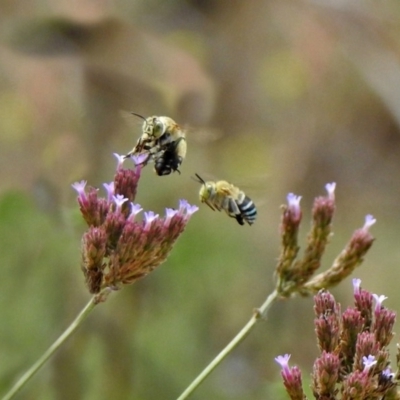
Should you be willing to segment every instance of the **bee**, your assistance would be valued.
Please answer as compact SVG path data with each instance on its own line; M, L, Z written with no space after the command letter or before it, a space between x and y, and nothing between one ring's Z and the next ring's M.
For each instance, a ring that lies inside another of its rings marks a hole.
M211 209L220 211L223 209L230 217L235 218L240 225L244 225L244 221L251 225L254 223L257 215L257 210L255 205L251 199L241 190L229 182L221 180L216 182L212 181L205 181L197 174L195 174L196 178L195 180L202 184L199 193L200 201L207 204Z
M150 154L145 163L155 161L155 171L159 176L163 175L167 175L175 171L180 172L178 168L182 163L186 155L186 139L184 130L171 118L164 116L152 116L147 118L135 113L131 113L144 120L142 128L142 133L133 149L124 157L127 158L132 155L146 153Z

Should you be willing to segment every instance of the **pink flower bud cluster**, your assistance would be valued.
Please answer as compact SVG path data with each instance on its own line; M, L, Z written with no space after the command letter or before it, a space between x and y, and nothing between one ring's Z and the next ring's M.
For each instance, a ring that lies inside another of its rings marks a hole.
M366 253L372 245L374 239L368 229L377 221L370 215L366 215L364 227L355 231L348 244L335 260L330 268L324 272L314 275L321 265L321 261L327 245L332 234L332 220L336 208L335 199L336 183L330 183L325 186L328 195L317 197L314 201L312 212L312 219L311 228L307 237L307 245L301 258L298 255L300 248L298 244L298 236L302 215L300 204L301 197L290 193L287 197L288 204L282 207L283 211L281 219L281 252L276 269L277 283L277 290L281 296L287 297L297 292L303 295L314 293L321 289L326 289L337 284L352 273L355 268L360 265Z
M349 308L342 313L340 305L330 293L322 290L314 297L315 329L319 348L321 353L314 363L312 378L312 386L313 394L316 399L372 399L395 398L398 377L391 371L388 346L393 336L393 328L396 316L394 312L386 308L382 304L386 297L372 294L362 289L360 279L353 279L354 295L354 306ZM286 355L275 358L282 368L281 374L287 391L291 399L304 399L301 381L301 374L297 367L290 368L288 364L290 356ZM399 354L396 360L399 364Z
M145 276L165 261L175 242L184 229L192 214L197 211L198 207L190 205L186 200L181 200L177 209L167 208L163 218L151 211L145 212L143 219L137 218L142 209L139 205L134 203L138 184L143 164L140 159L133 158L135 165L135 169L126 169L122 167L123 160L117 154L118 166L113 182L104 185L107 193L105 198L98 196L98 190L93 188L85 189L86 181L79 182L72 185L78 194L78 201L81 213L88 226L88 230L84 234L82 240L82 268L89 291L96 294L106 287L117 289L126 284L130 284Z

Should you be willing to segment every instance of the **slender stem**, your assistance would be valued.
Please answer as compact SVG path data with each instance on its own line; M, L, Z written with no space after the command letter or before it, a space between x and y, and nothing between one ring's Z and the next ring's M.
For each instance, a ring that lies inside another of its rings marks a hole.
M267 298L260 308L255 310L254 314L250 320L234 338L217 356L201 373L187 388L178 398L177 400L183 400L188 398L196 389L210 374L227 356L233 349L237 347L240 342L248 335L260 318L265 318L268 310L276 299L278 298L278 293L275 289Z
M70 325L61 335L45 352L31 367L15 384L5 395L2 400L9 400L13 398L19 391L39 370L46 362L55 352L69 337L86 318L94 308L99 301L99 295L91 297L91 299L85 307L76 318Z

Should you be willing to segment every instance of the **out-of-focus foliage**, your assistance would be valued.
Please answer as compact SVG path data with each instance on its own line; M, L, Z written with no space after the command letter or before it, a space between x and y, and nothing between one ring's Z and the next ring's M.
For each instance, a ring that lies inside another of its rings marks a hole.
M147 209L162 212L183 197L196 204L199 185L189 178L196 173L234 182L259 204L259 218L253 227L240 227L235 221L202 205L166 263L152 275L115 295L97 309L52 361L23 390L19 398L150 399L174 399L244 324L273 287L273 270L278 251L279 206L289 191L301 195L306 220L314 196L322 193L324 183L337 181L337 211L331 247L325 261L327 265L345 243L353 229L363 224L364 215L371 212L378 220L372 231L378 239L358 275L371 291L389 296L390 308L399 310L398 288L400 185L400 6L399 2L255 0L97 1L73 1L31 2L20 0L0 3L0 217L2 278L0 283L2 328L0 337L2 360L0 387L2 391L40 355L80 310L88 297L80 268L80 237L84 227L77 222L75 198L70 183L86 178L95 187L112 180L116 163L111 154L129 152L140 133L140 120L127 121L119 111L133 111L145 115L168 115L188 128L188 153L180 175L157 177L148 166L142 176L137 200ZM311 299L297 299L276 304L265 324L261 324L202 386L193 399L254 399L279 398L273 382L280 380L274 357L288 352L305 372L317 354L313 333ZM349 296L350 285L337 289L336 296Z

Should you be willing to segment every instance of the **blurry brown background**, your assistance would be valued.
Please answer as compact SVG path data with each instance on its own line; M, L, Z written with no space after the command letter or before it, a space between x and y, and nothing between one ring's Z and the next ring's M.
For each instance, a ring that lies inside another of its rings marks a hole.
M143 173L137 200L146 208L162 214L165 207L175 207L180 197L198 205L198 185L189 178L195 173L235 182L259 204L259 218L253 227L240 227L235 221L201 206L163 267L136 284L117 293L97 309L70 340L19 395L19 399L174 399L236 333L273 288L273 270L279 251L279 208L289 191L302 196L304 219L302 234L306 235L313 197L324 193L324 183L337 181L337 211L333 237L324 262L327 268L355 229L361 226L368 212L379 220L372 230L377 239L363 266L355 274L369 291L389 296L386 306L399 310L400 216L400 5L397 1L375 2L369 1L211 0L51 1L3 0L0 4L0 242L1 388L2 393L57 337L89 299L80 268L80 237L85 228L80 220L71 183L86 178L93 187L112 180L116 163L112 154L130 151L140 132L140 122L120 111L133 111L146 115L167 115L188 128L188 155L182 167L182 174L158 178L149 166ZM313 331L312 299L296 299L276 304L268 316L199 389L192 399L250 399L287 398L282 393L278 367L272 359L279 354L292 353L292 361L302 367L306 387L317 351ZM334 290L344 309L351 303L351 279Z

